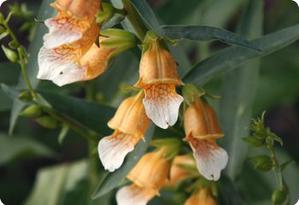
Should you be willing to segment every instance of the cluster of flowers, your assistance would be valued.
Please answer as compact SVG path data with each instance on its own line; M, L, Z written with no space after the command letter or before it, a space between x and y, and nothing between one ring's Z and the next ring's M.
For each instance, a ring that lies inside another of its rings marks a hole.
M38 78L52 81L59 86L81 81L91 80L97 77L107 69L109 62L114 56L127 49L136 46L136 40L133 34L121 29L111 28L100 31L100 26L96 22L96 14L101 9L100 0L56 0L52 5L58 12L57 16L44 21L50 32L44 36L44 44L40 50L38 58L39 66ZM114 130L111 136L103 137L98 144L99 157L105 169L113 172L121 167L127 154L133 151L136 144L142 141L151 121L160 128L165 129L175 124L178 119L180 106L185 99L176 92L176 87L183 84L179 77L176 69L177 63L168 50L162 39L149 30L142 44L143 48L139 71L139 79L135 86L141 90L137 95L125 99L121 104L112 119L108 122L108 126ZM185 139L193 151L193 158L189 156L170 156L167 145L161 146L149 153L144 155L127 177L131 181L132 185L121 188L116 197L119 205L133 204L143 205L155 196L159 194L159 190L163 187L172 185L189 176L189 172L184 171L182 167L177 165L178 161L183 164L190 163L196 165L198 172L208 180L217 181L220 177L221 170L225 168L228 160L227 153L215 143L217 139L223 137L217 121L216 114L203 98L194 92L184 112ZM209 190L200 188L184 204L216 204Z

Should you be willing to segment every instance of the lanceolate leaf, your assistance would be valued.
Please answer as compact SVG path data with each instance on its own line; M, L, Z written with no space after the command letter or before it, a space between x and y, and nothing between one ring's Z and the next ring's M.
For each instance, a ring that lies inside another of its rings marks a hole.
M154 31L158 34L163 34L163 30L161 29L160 24L155 15L153 11L145 0L131 0L132 5L134 6L144 22L149 29Z
M133 167L135 166L138 161L143 155L146 151L149 145L154 133L155 128L153 124L152 124L148 130L145 136L145 141L141 140L132 153L129 154L126 160L120 169L108 175L102 180L101 180L92 197L95 199L104 195L105 194L118 187L124 182L125 178Z
M43 40L43 36L46 31L46 27L42 24L38 24L36 30L34 37L34 40L29 48L29 52L30 56L29 58L29 62L27 66L27 72L30 80L33 87L36 88L39 82L39 81L36 77L38 70L37 56L40 48L41 48ZM9 133L12 134L14 128L18 117L19 112L23 109L24 105L25 104L17 100L14 100L10 118L10 124ZM54 10L49 6L52 2L52 0L43 0L37 19L39 19L43 20L48 18L54 14ZM22 78L20 76L20 80L17 87L20 89L26 89L26 86Z
M55 156L54 152L42 144L32 139L25 137L17 137L11 138L8 136L0 133L0 166L4 165L6 163L20 158L22 159L26 158L39 157L51 157Z
M110 130L107 126L107 122L110 120L113 115L115 110L112 108L107 106L101 105L76 98L67 96L64 96L50 92L40 91L43 97L50 103L54 110L60 113L82 125L101 134L102 136L110 134Z
M177 40L184 39L195 40L200 41L219 40L229 44L236 45L249 48L258 50L258 49L255 44L253 44L246 39L239 35L224 29L214 27L206 26L185 26L173 25L169 26L167 25L162 27L166 36L173 39L179 39Z
M264 36L252 42L263 51L258 52L251 49L236 47L228 48L221 51L201 62L195 65L183 78L184 82L193 83L199 85L203 85L212 78L222 73L236 69L240 65L252 59L265 56L270 54L293 43L299 39L299 25L295 25L279 31Z
M259 71L259 60L251 60L245 65L232 72L227 73L223 78L223 85L220 113L220 118L225 134L224 145L230 156L229 164L226 170L227 173L233 180L237 178L241 171L243 163L246 158L247 152L246 152L248 145L241 139L244 137L249 135L249 125L252 114L252 108L255 96ZM262 35L263 21L263 1L257 0L249 0L246 6L244 14L239 24L239 33L249 38L256 38Z

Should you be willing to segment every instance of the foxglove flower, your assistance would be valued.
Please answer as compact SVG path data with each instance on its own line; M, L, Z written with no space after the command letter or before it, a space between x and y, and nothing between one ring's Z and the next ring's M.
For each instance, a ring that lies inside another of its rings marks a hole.
M219 126L216 115L214 111L208 104L197 98L187 109L184 114L184 125L186 136L186 140L189 144L193 151L193 155L196 161L197 167L201 175L207 179L216 181L220 178L221 172L226 166L228 161L228 156L225 150L216 144L216 139L223 137L223 134Z
M40 50L38 57L39 71L37 76L39 79L50 80L59 86L90 78L85 76L85 69L83 69L84 65L80 64L80 60L85 54L89 55L93 52L97 53L98 51L93 45L97 38L99 33L99 29L96 23L95 18L96 13L99 9L99 0L57 0L52 5L58 12L57 16L46 20L45 23L49 29L49 33L44 36L44 42L43 46ZM92 51L91 51L87 54L87 53L92 46Z
M165 158L163 150L158 150L144 155L134 168L131 171L127 177L133 184L122 188L117 192L116 199L118 205L145 205L154 197L159 194L159 190L167 183L170 169L170 165L169 161Z
M143 138L146 131L149 125L149 120L145 114L144 107L142 103L143 94L139 94L134 97L130 97L126 99L122 102L113 118L107 123L109 127L114 130L113 135L105 137L101 139L98 145L98 149L99 157L105 169L112 172L119 168L122 164L126 156L129 152L133 151L136 144Z
M158 126L164 129L175 124L178 118L180 104L183 102L183 97L176 93L176 86L181 85L182 83L178 76L176 68L177 68L176 62L167 49L163 45L161 41L158 37L153 34L149 32L146 37L144 44L143 54L140 62L140 66L139 71L140 75L139 80L136 84L137 87L144 89L145 97L143 101L145 108L147 116Z
M217 205L217 203L208 189L201 189L192 194L187 200L184 204L185 205Z

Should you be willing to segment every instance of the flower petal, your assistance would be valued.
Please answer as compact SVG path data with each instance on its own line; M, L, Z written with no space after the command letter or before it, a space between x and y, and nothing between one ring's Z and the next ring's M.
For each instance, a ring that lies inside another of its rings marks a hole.
M79 28L72 24L69 19L65 17L63 22L62 19L54 18L50 18L45 21L45 25L49 28L49 33L45 35L44 36L44 46L47 48L55 48L60 46L64 44L72 43L82 38L83 33L81 32Z
M82 68L72 60L72 57L73 53L66 53L62 54L58 53L53 49L48 49L44 47L43 46L40 50L38 57L39 71L37 77L37 78L46 80L50 80L52 81L59 86L61 86L75 82L85 80L85 70Z
M189 140L189 142L193 151L193 155L196 160L197 169L199 170L200 174L204 176L206 179L215 181L219 180L221 173L221 172L226 166L228 162L228 155L226 151L215 143L207 140L191 139L193 140Z
M130 185L132 186L126 186L122 188L117 192L116 196L116 200L118 205L146 205L156 194L156 192L152 190L143 188L141 188L135 185Z
M127 154L134 150L135 145L136 145L139 140L135 137L130 135L128 135L121 133L115 133L111 136L105 137L101 139L98 145L98 151L99 157L105 169L111 172L113 172L117 169L122 165Z
M183 97L177 94L175 90L175 85L157 84L158 85L153 85L145 89L145 97L143 101L145 108L146 113L149 118L158 126L166 130L169 126L173 126L177 121L179 112L179 108L184 99Z

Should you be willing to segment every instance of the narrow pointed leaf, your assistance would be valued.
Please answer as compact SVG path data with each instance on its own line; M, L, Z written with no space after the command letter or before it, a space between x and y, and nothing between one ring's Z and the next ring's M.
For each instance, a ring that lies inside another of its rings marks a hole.
M230 71L236 68L243 63L245 63L249 60L256 58L262 57L268 55L285 47L293 43L299 39L299 25L295 25L287 28L264 36L251 42L253 43L263 51L258 52L250 49L238 47L226 48L205 60L200 62L193 67L183 78L184 82L193 83L198 85L202 85L209 81L212 78L222 73Z
M200 41L202 41L219 40L228 44L235 45L252 49L258 50L260 49L256 47L256 44L254 44L249 41L240 35L229 31L224 29L214 27L206 26L181 26L177 25L167 26L167 25L162 27L166 36L170 38L179 40L184 39Z
M227 175L231 177L232 180L235 180L241 172L243 164L246 158L248 146L242 139L244 137L249 135L249 126L252 115L252 107L255 99L260 63L258 59L250 61L246 64L235 70L224 75L223 80L222 98L220 104L220 119L223 126L225 135L224 142L225 147L229 154L230 158L226 171ZM247 4L242 18L239 24L238 32L243 35L249 38L256 38L262 35L263 23L263 1L257 0L249 0Z
M158 20L153 11L149 5L146 1L147 0L131 0L132 5L134 6L144 22L149 29L155 31L156 33L161 35L163 32L163 31L160 26L160 24Z

